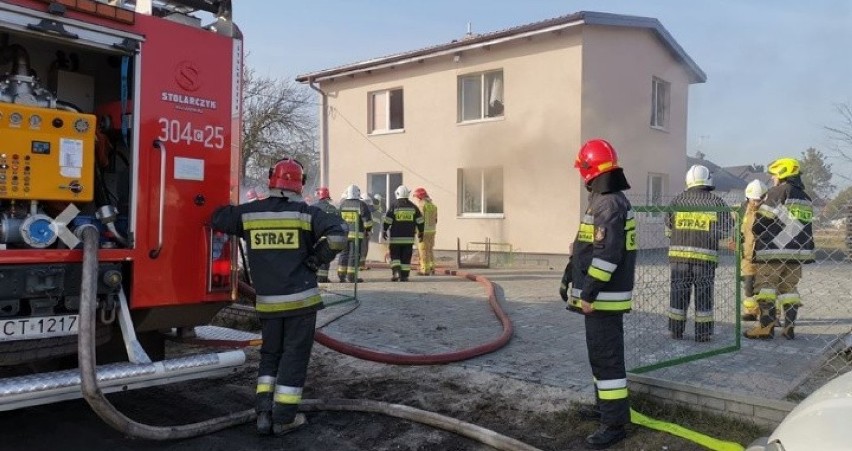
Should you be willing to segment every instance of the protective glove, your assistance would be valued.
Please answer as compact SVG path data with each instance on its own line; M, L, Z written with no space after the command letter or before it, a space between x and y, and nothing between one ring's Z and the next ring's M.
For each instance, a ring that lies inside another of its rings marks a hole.
M564 302L568 302L569 297L568 294L568 289L572 282L572 274L573 268L572 261L569 259L564 271L559 291L560 296Z
M305 266L309 268L312 272L316 273L319 269L322 263L319 258L315 255L309 255L303 262Z
M381 235L381 237L383 241L387 241L389 240L387 232L383 231Z

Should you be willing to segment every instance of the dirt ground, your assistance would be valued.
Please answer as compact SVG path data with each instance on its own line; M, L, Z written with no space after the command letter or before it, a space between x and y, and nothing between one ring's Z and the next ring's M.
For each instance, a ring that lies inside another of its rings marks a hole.
M545 450L582 450L584 437L595 429L595 423L580 420L562 389L520 381L457 366L401 367L366 362L338 354L317 344L311 364L304 398L341 398L377 400L407 405L447 415L485 427ZM326 412L308 413L308 426L284 438L257 437L253 425L236 427L209 436L177 442L156 443L127 439L103 424L82 401L71 401L60 404L0 413L0 421L5 431L1 450L190 450L223 451L227 450L374 451L425 451L488 450L492 448L444 431L382 415L351 412ZM177 424L201 420L252 407L258 351L253 349L248 352L249 363L240 372L225 379L196 381L109 396L117 407L133 419L160 425ZM634 404L644 412L661 419L677 420L680 424L717 437L745 444L765 431L746 424L732 422L700 413L692 413L637 400ZM665 434L631 425L629 439L613 450L700 450L705 448ZM190 352L186 346L171 346L170 354Z

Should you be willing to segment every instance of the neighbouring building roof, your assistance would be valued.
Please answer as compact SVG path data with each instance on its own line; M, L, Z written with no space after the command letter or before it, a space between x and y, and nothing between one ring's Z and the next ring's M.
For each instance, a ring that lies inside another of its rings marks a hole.
M596 12L583 11L572 14L493 32L472 36L442 44L411 51L381 57L324 70L299 75L295 80L302 83L330 80L335 77L353 75L383 68L393 67L420 62L426 59L443 56L470 49L478 48L505 42L557 31L580 25L597 25L646 29L651 31L671 53L687 70L693 83L702 83L706 81L706 75L667 31L657 19L653 18Z
M740 165L736 166L724 167L723 169L737 177L749 182L756 179L760 180L767 184L771 184L771 176L761 167L756 167L753 165Z

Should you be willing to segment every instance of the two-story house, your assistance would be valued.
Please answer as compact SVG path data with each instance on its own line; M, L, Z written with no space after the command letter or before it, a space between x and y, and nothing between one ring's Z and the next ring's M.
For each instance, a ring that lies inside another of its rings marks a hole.
M586 204L586 191L573 166L581 142L599 136L614 144L633 189L628 193L636 204L652 203L680 192L686 166L687 101L689 84L705 82L706 76L656 19L594 12L579 13L480 35L468 35L452 42L301 75L296 79L321 93L321 183L340 194L350 183L388 198L399 184L426 188L440 209L436 249L455 249L457 237L464 243L489 240L510 245L517 251L535 253L567 253Z

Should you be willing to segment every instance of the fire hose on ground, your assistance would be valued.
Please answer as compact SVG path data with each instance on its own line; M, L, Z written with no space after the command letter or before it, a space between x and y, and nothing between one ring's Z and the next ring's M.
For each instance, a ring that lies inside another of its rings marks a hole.
M82 239L84 245L83 258L78 355L78 361L81 374L81 389L84 398L98 416L113 428L131 437L152 440L176 440L205 435L255 420L256 412L252 409L196 423L176 426L151 426L134 421L117 410L104 395L97 385L95 327L96 322L99 231L93 226L83 226ZM377 413L408 420L446 430L490 446L502 451L540 451L539 449L493 431L443 415L406 406L366 400L340 399L320 400L304 400L300 407L300 411L351 411Z

